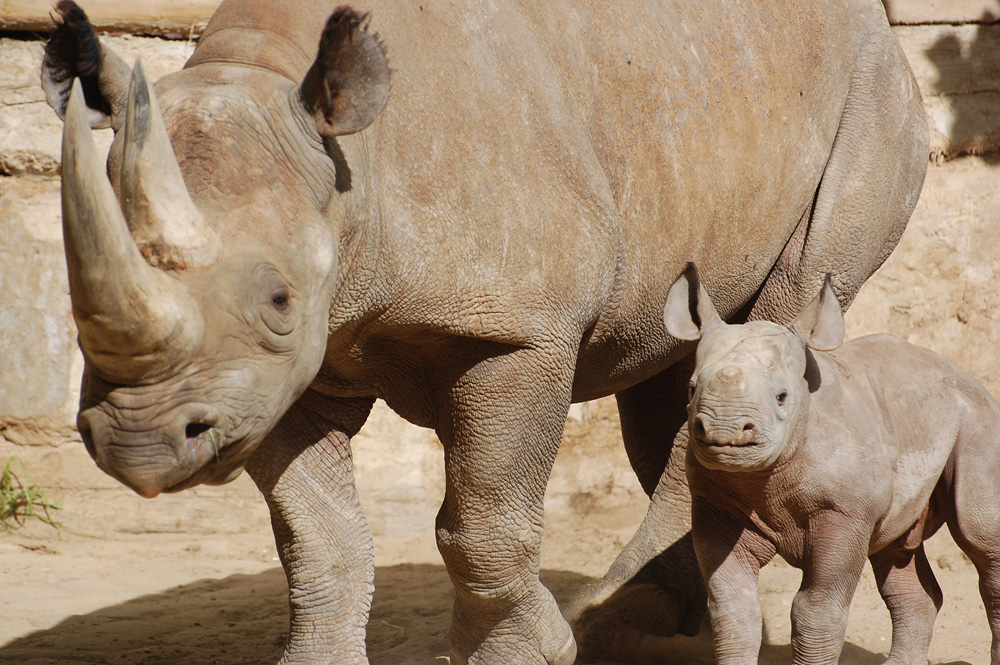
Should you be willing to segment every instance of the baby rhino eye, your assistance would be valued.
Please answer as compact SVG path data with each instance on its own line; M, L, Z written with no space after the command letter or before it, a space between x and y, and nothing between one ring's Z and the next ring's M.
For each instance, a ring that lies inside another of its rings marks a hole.
M776 398L779 405L784 405L787 398L787 391L783 390L777 394L777 398Z

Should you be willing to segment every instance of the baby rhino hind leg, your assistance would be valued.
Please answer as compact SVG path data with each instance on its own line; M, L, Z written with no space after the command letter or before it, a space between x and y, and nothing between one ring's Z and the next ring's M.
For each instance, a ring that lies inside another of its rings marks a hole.
M889 610L892 623L892 644L887 665L926 665L934 622L943 600L942 593L927 559L922 543L918 542L915 549L906 545L905 538L870 556L870 560L880 593Z
M1000 665L1000 437L1000 408L985 394L978 409L970 409L971 413L967 418L975 421L963 424L949 465L952 469L953 505L947 516L948 526L956 543L965 552L976 567L979 575L979 585L992 635L991 665Z

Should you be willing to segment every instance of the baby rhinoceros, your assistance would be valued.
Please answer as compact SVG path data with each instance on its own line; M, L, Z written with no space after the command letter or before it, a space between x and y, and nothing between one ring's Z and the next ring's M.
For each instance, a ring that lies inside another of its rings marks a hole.
M689 394L687 472L693 499L693 540L707 588L718 664L757 663L761 637L761 612L757 589L759 569L777 554L804 573L791 608L794 663L837 664L843 644L850 602L868 557L892 619L891 665L926 663L933 623L943 598L921 543L945 523L977 568L992 635L991 664L1000 665L1000 408L981 385L942 357L889 335L871 335L843 343L844 320L828 278L821 292L789 326L761 321L731 326L722 321L701 284L693 264L671 287L663 318L670 335L699 342Z

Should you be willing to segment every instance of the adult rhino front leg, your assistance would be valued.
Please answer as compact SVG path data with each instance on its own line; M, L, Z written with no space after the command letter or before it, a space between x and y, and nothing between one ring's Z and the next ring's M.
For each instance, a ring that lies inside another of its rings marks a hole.
M527 663L569 665L575 661L576 649L572 633L550 593L539 581L544 491L555 458L570 402L575 351L573 347L555 350L507 349L467 364L470 368L450 385L446 411L440 415L438 433L444 445L447 483L445 498L437 519L437 543L456 589L451 638L452 663L500 664Z
M355 488L350 438L363 425L374 400L333 400L308 390L292 407L246 465L247 470L268 502L278 553L289 584L290 632L280 665L298 665L336 663L367 664L365 634L373 592L374 560L372 537Z

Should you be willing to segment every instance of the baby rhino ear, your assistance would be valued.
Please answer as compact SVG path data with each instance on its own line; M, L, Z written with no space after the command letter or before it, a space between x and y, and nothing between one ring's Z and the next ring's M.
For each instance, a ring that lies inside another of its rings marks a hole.
M674 337L684 340L699 340L706 329L721 322L721 318L700 281L698 271L694 263L688 263L687 267L670 288L668 294L663 317L667 332Z
M827 272L822 290L803 310L790 326L803 340L809 348L822 351L831 351L837 348L842 344L845 334L845 324L840 305L831 285L831 275Z
M331 15L321 36L317 57L300 86L300 95L306 111L312 115L321 136L331 137L354 133L370 125L385 106L388 97L390 72L385 54L377 36L367 30L367 15L342 6Z

